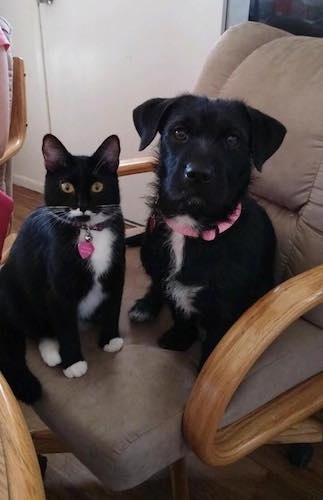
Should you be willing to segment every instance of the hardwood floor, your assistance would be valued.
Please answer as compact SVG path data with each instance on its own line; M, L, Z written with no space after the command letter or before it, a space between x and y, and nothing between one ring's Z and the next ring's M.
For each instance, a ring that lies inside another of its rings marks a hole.
M14 208L13 229L14 232L18 231L23 221L30 212L35 208L43 203L43 195L34 191L32 191L22 187L13 185Z
M281 446L268 445L263 447L235 464L221 468L213 468L205 466L192 454L188 457L189 483L193 500L323 500L323 445L315 445L314 457L306 470L298 469L288 463L286 456L287 447ZM171 500L171 494L170 483L167 471L153 478L142 485L130 491L121 493L109 493L104 491L99 481L74 457L70 454L48 455L48 464L45 481L47 500ZM42 195L19 187L14 187L15 211L13 229L18 230L23 220L32 208L42 203ZM30 427L34 428L41 428L42 424L30 408L24 406L23 410Z

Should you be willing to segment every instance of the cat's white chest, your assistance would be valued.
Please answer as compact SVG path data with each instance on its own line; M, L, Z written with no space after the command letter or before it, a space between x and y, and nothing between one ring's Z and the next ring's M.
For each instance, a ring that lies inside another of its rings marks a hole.
M112 259L113 249L113 245L115 241L116 237L113 231L107 228L106 228L101 231L91 231L92 241L94 247L94 251L89 258L89 265L94 274L97 278L108 271L111 265ZM85 230L80 230L79 242L84 241L85 237Z
M80 301L78 310L80 318L83 319L89 318L95 311L102 301L106 296L99 279L103 274L108 272L111 266L113 257L113 248L116 236L109 228L106 228L101 231L91 231L92 241L91 241L94 247L94 251L88 259L88 265L90 270L93 274L93 284L87 295ZM81 230L79 235L78 242L84 241L86 234L85 230Z

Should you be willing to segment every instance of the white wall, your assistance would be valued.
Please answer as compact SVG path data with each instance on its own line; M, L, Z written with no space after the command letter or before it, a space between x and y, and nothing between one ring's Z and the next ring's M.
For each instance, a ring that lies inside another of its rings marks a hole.
M249 14L250 0L230 0L228 3L228 7L226 15L226 20L225 27L227 28L231 26L245 22L248 20Z
M6 18L13 26L13 55L22 57L25 61L27 105L27 118L28 124L26 140L23 148L14 159L14 178L17 183L39 191L43 187L44 169L40 157L41 138L49 129L49 125L47 109L40 35L38 9L36 0L1 0L0 9L0 15Z
M116 133L120 136L122 148L122 159L144 155L138 151L139 139L132 123L132 109L144 100L156 96L172 96L192 89L205 59L222 30L223 0L163 0L158 3L147 0L110 0L106 2L99 0L57 0L50 7L45 4L40 5L40 24L36 0L1 0L0 15L7 17L14 27L13 51L25 59L27 76L28 132L25 146L14 162L14 179L16 183L38 190L42 190L44 171L40 152L42 136L49 131L57 135L71 152L77 154L90 154L108 134ZM142 199L138 203L134 199L142 196L149 176L141 177L122 180L122 195L130 208L127 216L144 211ZM47 88L45 86L40 25L43 35Z
M222 17L222 0L164 0L157 2L149 0L111 0L104 2L100 0L91 0L91 10L88 0L54 0L53 6L41 5L40 9L42 22L52 130L54 134L63 135L68 147L75 151L94 147L110 133L116 133L120 136L123 159L138 155L138 137L132 123L132 109L147 98L158 96L172 96L192 89L205 58L221 31Z

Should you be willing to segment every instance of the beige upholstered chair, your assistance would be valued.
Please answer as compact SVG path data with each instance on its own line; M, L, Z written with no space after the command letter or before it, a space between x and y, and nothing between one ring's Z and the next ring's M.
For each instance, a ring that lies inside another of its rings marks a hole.
M137 248L127 251L127 272L120 327L126 342L123 350L115 355L98 351L92 331L83 332L84 353L89 363L88 373L80 379L67 380L59 369L45 366L34 346L29 349L29 364L44 386L44 397L34 408L51 430L33 434L34 442L39 452L71 450L109 489L121 490L133 487L163 468L172 464L174 495L176 499L188 499L183 460L190 447L207 463L215 465L231 463L266 442L322 441L322 424L313 416L323 405L323 61L323 40L294 36L261 24L248 23L229 30L220 39L208 59L195 91L213 97L238 97L280 120L289 130L281 148L266 164L261 175L256 175L251 191L267 209L275 227L278 239L277 266L277 287L254 306L233 326L214 351L197 379L198 344L186 353L164 351L157 346L156 339L170 321L168 312L164 310L155 323L143 326L131 326L126 312L147 287L147 280L141 267ZM124 167L121 174L152 169L152 160Z

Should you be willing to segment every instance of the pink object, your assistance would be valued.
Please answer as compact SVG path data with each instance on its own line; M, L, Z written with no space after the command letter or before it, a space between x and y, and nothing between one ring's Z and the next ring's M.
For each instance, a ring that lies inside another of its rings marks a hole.
M2 46L7 51L10 46L10 45L3 31L0 26L0 47Z
M94 249L94 247L92 243L87 241L81 241L83 242L79 242L77 246L78 248L79 253L82 259L85 259L89 257L93 253Z
M234 211L230 216L228 221L221 222L217 224L217 228L213 229L207 230L200 232L197 229L193 228L189 225L182 225L177 223L174 218L165 219L166 224L174 231L189 237L196 238L202 237L201 238L206 241L210 241L214 240L216 236L230 228L238 219L240 216L242 207L240 202Z

